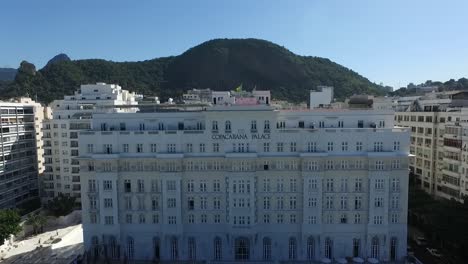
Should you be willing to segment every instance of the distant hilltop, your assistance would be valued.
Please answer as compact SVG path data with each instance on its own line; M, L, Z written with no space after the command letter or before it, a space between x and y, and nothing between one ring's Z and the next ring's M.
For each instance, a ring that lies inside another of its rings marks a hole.
M188 50L181 55L136 62L115 62L98 59L72 60L65 54L59 54L49 61L45 67L37 71L32 63L23 62L14 81L1 90L2 97L11 97L29 94L37 95L39 101L47 103L73 93L81 84L102 82L119 84L125 89L150 96L154 95L164 99L170 97L176 98L182 95L185 90L195 88L210 88L214 90L228 90L242 85L245 90L271 90L273 98L295 102L304 102L308 100L310 90L320 85L335 86L335 97L341 99L354 94L364 94L384 95L386 88L371 82L357 73L326 58L296 55L285 48L265 40L253 39L215 39L203 43Z

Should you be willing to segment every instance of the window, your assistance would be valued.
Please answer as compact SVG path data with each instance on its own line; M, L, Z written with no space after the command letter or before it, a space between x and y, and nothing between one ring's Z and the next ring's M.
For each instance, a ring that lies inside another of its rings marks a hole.
M159 210L159 201L158 197L153 197L152 200L152 210L154 211Z
M265 120L264 123L264 129L265 131L269 131L270 129L270 121L269 120Z
M263 145L263 151L266 152L270 152L270 143L268 142L264 142Z
M392 196L391 201L391 209L398 209L399 207L399 196Z
M174 198L168 198L167 201L167 208L175 208L176 206L176 199Z
M193 214L189 214L188 217L188 223L191 224L195 223L195 216Z
M266 237L263 240L263 261L264 259L266 261L271 260L271 251L272 243L270 238Z
M219 153L219 143L213 143L213 152L217 153L218 151Z
M394 141L393 144L393 150L395 151L399 151L400 149L400 142L398 141Z
M284 150L284 143L282 142L278 142L277 145L277 152L283 152Z
M328 209L333 209L333 197L331 196L327 196L325 200L326 204L325 202L325 208Z
M374 142L374 152L382 152L383 150L383 142Z
M342 215L341 213L340 220L341 225L342 224L346 224L347 222L347 216L344 212Z
M308 224L316 224L316 216L309 216L308 219Z
M122 152L124 153L128 153L129 151L129 144L123 144L122 147Z
M124 191L127 193L131 192L131 181L129 180L124 180Z
M267 224L270 223L270 215L268 214L264 214L263 217L263 223Z
M175 191L176 189L176 181L172 180L169 180L166 182L167 186L167 191Z
M96 180L88 180L88 192L96 192Z
M390 217L390 222L393 224L398 223L398 220L399 218L397 213L392 213Z
M333 242L330 238L326 238L325 241L325 257L331 259L333 258L333 251L332 253L333 246Z
M317 198L314 197L310 197L308 200L308 206L311 207L317 207Z
M384 161L380 160L376 160L378 161L375 161L375 170L384 170L385 168L385 166Z
M167 152L170 153L175 153L176 151L176 144L170 143L172 144L167 144Z
M134 241L132 237L127 237L127 255L128 259L132 260L134 257Z
M90 209L93 209L91 210L97 209L97 202L96 197L89 197L89 205Z
M295 142L291 142L290 145L290 152L296 152L297 150L297 143Z
M240 261L247 260L249 259L249 255L250 249L249 242L247 238L237 238L235 241L234 254L235 252L235 260Z
M357 178L356 180L355 178L355 192L361 192L362 190L362 182L363 182L361 178Z
M109 191L112 190L112 181L110 180L104 180L103 183L103 188L105 191Z
M145 191L144 184L144 180L140 179L138 179L137 184L138 188L138 192L143 193Z
M94 152L93 149L93 144L87 144L87 153L93 153Z
M348 142L342 142L341 146L341 150L344 151L348 151Z
M361 224L361 215L358 213L357 212L354 216L354 223L357 224Z
M105 225L113 225L114 223L114 221L113 216L105 216Z
M188 153L192 153L193 151L193 144L192 143L188 143L187 145L186 143L186 152Z
M177 260L178 258L178 241L176 237L172 237L170 241L171 256L171 260Z
M143 144L136 144L136 152L138 153L142 153L143 151Z
M130 197L126 197L124 198L125 200L125 209L128 210L132 210L132 198Z
M297 190L297 179L290 179L290 192L296 192Z
M290 224L295 224L296 222L296 215L295 214L291 214L290 217Z
M373 220L374 225L379 225L383 224L383 217L381 216L374 216L374 220L373 218L374 222Z
M326 179L326 191L329 192L333 192L334 186L334 179Z
M377 237L373 237L371 243L371 257L377 259L379 259L379 239Z
M176 216L168 216L168 224L174 225L177 224Z
M225 131L226 133L230 133L231 131L231 122L230 121L226 121L225 124Z
M288 249L289 247L288 254L289 260L296 260L297 258L297 243L295 238L290 238L289 240L289 244Z
M378 190L383 190L384 188L384 179L376 179L375 182L375 189Z
M104 208L112 208L113 206L112 199L110 198L104 198Z
M307 145L307 152L317 152L317 143L315 142L308 142Z
M328 142L327 146L327 150L329 151L333 151L334 149L334 143L332 142Z
M195 260L196 258L196 245L195 238L191 237L189 237L188 240L188 259L191 260Z
M383 207L384 200L383 197L376 197L374 201L375 207L379 208L382 207Z
M251 123L251 130L253 131L257 131L257 124L256 120L252 120Z
M315 245L313 237L309 237L307 240L307 249L306 247L307 253L307 260L313 260L315 256Z
M144 214L140 214L139 217L139 222L140 224L144 224L146 222L146 218Z
M218 129L218 122L216 121L212 121L212 129L213 131L217 131Z
M151 151L152 153L156 153L157 151L157 144L153 143L150 145Z
M215 214L217 215L214 215L214 223L220 223L221 221L221 216L219 214Z
M214 180L213 183L213 192L220 192L220 180L216 179L218 180Z
M199 148L199 152L204 153L206 149L205 146L205 144L204 143L200 143Z
M341 210L346 210L347 208L347 198L346 196L342 196L340 199L340 206Z
M355 239L357 238L353 239L353 257L359 257L360 253L360 239Z
M394 178L393 180L392 178L391 185L391 190L394 192L399 192L400 188L400 180L396 178Z
M289 209L295 210L296 208L297 210L297 198L293 196L292 198L291 196L289 201L290 203Z
M222 260L222 243L221 238L217 237L214 240L214 260Z
M357 196L356 198L355 196L354 209L356 210L360 210L362 207L362 198L361 196Z
M400 160L396 159L398 160L392 160L392 169L400 169Z

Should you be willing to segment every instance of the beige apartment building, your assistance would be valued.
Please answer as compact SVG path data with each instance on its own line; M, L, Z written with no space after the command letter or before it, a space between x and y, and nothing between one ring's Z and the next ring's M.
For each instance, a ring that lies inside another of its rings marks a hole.
M468 139L466 129L468 125L468 92L446 92L444 93L433 93L419 97L411 97L412 102L408 104L406 98L401 98L402 105L397 102L395 120L397 126L411 127L410 150L410 177L415 183L427 192L435 196L462 201L464 196L468 194L468 169L466 147Z

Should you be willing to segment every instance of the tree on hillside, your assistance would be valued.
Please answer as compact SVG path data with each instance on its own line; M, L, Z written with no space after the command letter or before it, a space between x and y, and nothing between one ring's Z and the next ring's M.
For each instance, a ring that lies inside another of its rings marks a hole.
M3 244L5 239L8 239L10 235L14 235L21 231L21 227L20 225L21 219L17 211L9 209L5 209L7 210L0 210L0 245L2 245Z
M51 211L51 213L55 216L63 216L68 214L72 212L75 207L76 203L76 197L68 196L62 195L64 194L58 194L60 195L56 197L51 201L47 204L47 209Z
M47 218L41 214L39 213L32 213L34 214L30 214L27 219L26 222L27 225L31 225L33 227L33 231L36 236L40 230L41 233L42 231L43 233L43 228L47 221Z

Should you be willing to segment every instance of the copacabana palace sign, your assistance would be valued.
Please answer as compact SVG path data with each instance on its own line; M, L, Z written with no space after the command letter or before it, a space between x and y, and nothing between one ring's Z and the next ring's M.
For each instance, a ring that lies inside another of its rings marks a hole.
M249 137L247 134L213 134L212 137L213 140L249 140L247 139L258 140L269 140L270 138L270 134L250 134L250 138Z

